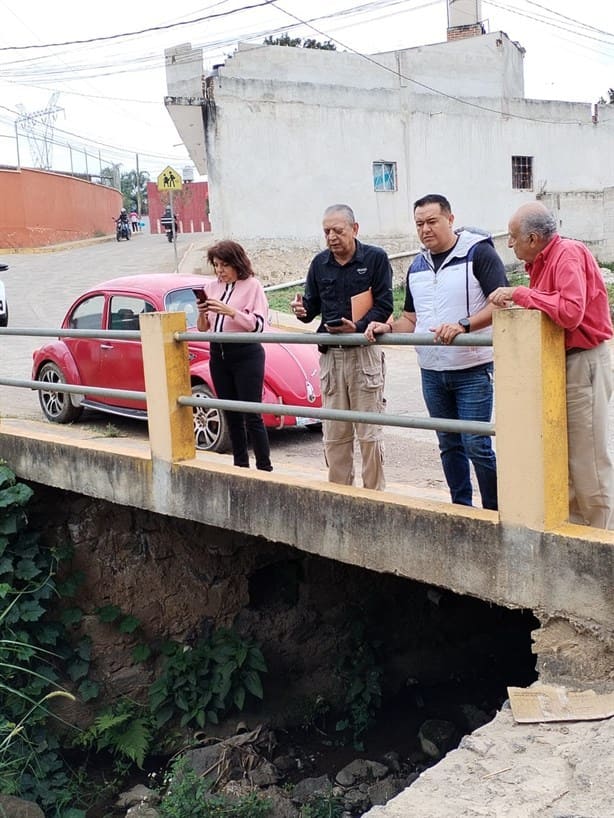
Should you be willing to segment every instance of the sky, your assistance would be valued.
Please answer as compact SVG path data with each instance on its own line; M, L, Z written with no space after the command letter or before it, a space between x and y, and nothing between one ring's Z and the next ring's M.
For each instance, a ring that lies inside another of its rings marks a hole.
M73 0L0 0L0 164L17 165L17 142L22 165L36 166L43 142L32 148L28 135L16 121L27 114L24 124L35 124L32 114L54 108L56 113L44 124L36 123L35 135L47 132L48 160L53 169L95 173L115 163L124 173L138 168L149 173L153 181L168 164L181 173L192 164L163 104L166 88L163 50L185 42L204 49L203 74L232 54L239 40L258 44L269 34L334 41L338 49L368 54L439 42L446 40L447 10L446 0L248 0L209 0L202 6L195 0L144 0L103 7ZM502 30L525 49L525 95L531 98L595 102L614 86L614 0L482 0L482 18L488 31Z

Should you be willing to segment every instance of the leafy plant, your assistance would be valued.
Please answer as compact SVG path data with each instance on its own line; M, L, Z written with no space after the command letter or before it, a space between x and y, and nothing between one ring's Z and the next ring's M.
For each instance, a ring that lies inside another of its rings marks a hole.
M153 722L149 710L128 699L123 699L97 716L93 723L79 738L77 743L83 746L95 748L98 752L107 751L117 757L130 760L142 768L146 757L150 749L154 735Z
M0 620L0 777L0 792L27 798L41 805L49 816L72 818L85 814L75 806L79 803L75 778L64 763L57 740L45 726L52 715L48 705L56 696L73 697L59 686L59 673L55 665L61 663L76 684L82 684L89 668L89 643L84 639L75 648L71 646L66 624L51 618L50 610L61 587L67 597L78 587L78 578L62 583L56 580L57 564L69 554L45 547L41 542L40 535L29 526L25 507L34 493L29 487L16 481L14 473L4 464L0 463Z
M344 810L343 803L341 799L331 794L329 795L316 795L306 804L302 808L300 814L300 818L340 818Z
M307 38L303 40L299 37L295 38L291 38L287 32L277 37L271 35L267 36L263 42L263 44L312 49L329 50L336 50L336 46L333 42L329 40L322 42L312 38Z
M378 663L377 650L378 644L367 641L364 622L356 620L351 623L348 643L344 654L341 658L337 669L346 683L345 706L347 715L336 723L337 732L351 731L353 744L358 751L364 749L362 739L365 732L375 721L376 712L380 708L382 699L381 682L383 670Z
M161 818L265 818L270 812L270 801L254 793L234 799L221 795L211 793L209 784L194 772L185 757L180 757L173 765L167 779L167 788L158 807Z
M18 483L12 471L0 462L0 792L26 798L42 806L49 818L84 818L82 791L93 788L85 782L85 772L75 774L64 762L59 740L48 728L49 718L56 718L50 706L54 697L72 695L61 689L60 678L69 678L80 698L86 701L98 696L98 686L89 676L91 645L89 639L74 640L73 631L82 622L83 612L71 602L84 578L77 574L58 576L58 565L72 556L70 549L45 547L38 532L29 525L25 507L34 493L28 486ZM91 726L73 743L113 755L116 776L125 773L131 763L142 767L153 743L159 748L165 742L162 730L172 718L180 721L181 727L215 722L232 708L242 709L248 696L263 698L261 675L267 669L260 648L224 628L192 647L173 642L163 645L161 674L151 687L149 702L143 706L126 699L98 714ZM257 818L265 813L262 801L250 797L229 804L220 796L209 795L204 816L229 816L233 818ZM101 621L114 624L120 633L134 637L142 626L137 618L110 604L96 611ZM151 646L141 642L133 649L133 659L139 663L151 658Z
M267 670L263 656L257 645L245 641L232 631L220 628L206 641L202 640L193 647L173 642L167 644L164 649L166 660L162 675L150 686L150 705L159 728L179 713L181 726L194 725L202 728L209 722L216 724L221 716L234 707L242 711L248 693L261 700L263 696L261 674Z

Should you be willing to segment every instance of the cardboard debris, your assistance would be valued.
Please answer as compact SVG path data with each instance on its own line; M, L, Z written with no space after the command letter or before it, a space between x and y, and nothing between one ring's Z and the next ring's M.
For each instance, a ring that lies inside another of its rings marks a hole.
M563 721L582 721L604 719L614 716L614 693L598 694L592 690L584 691L570 691L561 686L537 684L529 688L508 687L507 689L513 716L517 723L529 723Z

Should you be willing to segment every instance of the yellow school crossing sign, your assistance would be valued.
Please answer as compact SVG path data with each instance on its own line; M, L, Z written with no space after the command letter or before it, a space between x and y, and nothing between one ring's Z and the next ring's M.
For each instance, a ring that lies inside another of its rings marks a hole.
M157 186L159 191L178 191L182 189L182 178L180 174L170 166L167 166L157 178Z

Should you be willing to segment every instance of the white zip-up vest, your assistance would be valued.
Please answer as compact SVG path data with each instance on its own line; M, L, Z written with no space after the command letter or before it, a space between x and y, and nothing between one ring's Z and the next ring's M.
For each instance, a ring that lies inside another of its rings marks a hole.
M407 285L413 298L417 320L415 333L430 333L433 328L443 323L456 323L459 319L473 315L488 303L479 282L473 274L472 249L483 240L492 243L491 237L462 230L456 243L438 270L434 271L430 250L423 248L410 267L407 276ZM419 365L423 368L439 371L465 369L493 361L493 347L457 347L435 346L416 346ZM487 327L475 333L492 335L491 328Z

